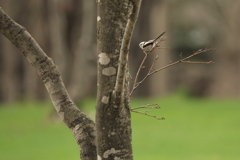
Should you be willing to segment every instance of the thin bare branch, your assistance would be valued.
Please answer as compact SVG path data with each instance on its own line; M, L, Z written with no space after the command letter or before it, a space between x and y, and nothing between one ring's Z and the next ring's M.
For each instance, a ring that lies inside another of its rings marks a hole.
M131 111L133 112L141 114L154 118L158 120L165 120L165 118L164 117L160 118L159 118L156 116L148 114L144 112L138 111Z
M211 64L216 62L210 61L206 62L196 61L182 61L182 63L187 63L200 64Z
M130 97L136 88L136 85L139 74L142 68L143 70L144 66L143 65L146 60L148 56L149 55L145 53L145 55L139 67L135 77L133 81L133 88L130 93Z
M148 109L152 109L150 110L154 109L158 109L161 107L157 104L146 104L146 105L138 107L131 109L131 111L137 113L141 114L154 118L158 120L165 120L165 118L164 117L160 118L157 118L159 117L146 113L151 111ZM137 111L140 109L147 109L144 111Z
M153 69L156 61L158 60L159 56L157 55L154 60L149 70L150 73Z
M159 104L146 104L146 105L134 108L131 109L131 111L139 109L147 108L148 109L159 109L160 108Z
M212 48L207 48L205 49L200 49L196 51L192 54L184 58L182 58L182 53L179 55L180 59L180 60L173 62L163 67L159 68L155 70L153 70L154 64L155 66L156 61L158 58L158 56L154 59L150 68L148 72L144 78L142 80L138 81L137 82L137 78L141 70L142 66L149 54L145 54L145 56L140 66L136 75L136 77L134 81L132 90L130 94L130 97L134 91L150 76L155 73L159 72L163 70L179 63L185 63L202 64L212 64L216 62L210 61L206 62L196 61L186 61L189 59L199 54L204 53L208 51L216 50Z
M161 68L155 70L149 73L148 76L149 76L155 73L170 67L179 63L186 62L186 60L192 58L194 56L198 55L198 54L213 50L214 50L213 48L209 48L207 49L200 49L192 54L186 57L174 62L167 65ZM204 64L210 64L214 62L210 61ZM204 62L199 62L202 63Z

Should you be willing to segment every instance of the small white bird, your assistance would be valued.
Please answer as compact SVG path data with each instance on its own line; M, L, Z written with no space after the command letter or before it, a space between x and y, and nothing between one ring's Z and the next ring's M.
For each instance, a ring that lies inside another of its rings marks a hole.
M147 52L151 51L157 44L159 39L160 38L167 32L163 32L163 33L159 35L156 39L150 40L146 42L144 41L139 44L140 48L144 51Z

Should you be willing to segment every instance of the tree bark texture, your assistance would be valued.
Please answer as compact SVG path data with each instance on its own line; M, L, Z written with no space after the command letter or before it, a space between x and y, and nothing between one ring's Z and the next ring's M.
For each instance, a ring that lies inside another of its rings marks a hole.
M81 155L81 160L91 160L96 159L95 130L95 126L94 122L81 111L77 108L73 101L70 98L66 90L59 72L57 66L53 63L52 59L48 57L32 37L24 28L15 22L8 16L4 12L0 7L0 32L12 42L24 55L29 62L37 71L48 92L54 106L59 115L66 125L71 129L78 144L80 149Z
M132 149L131 126L131 121L129 101L128 82L129 82L128 75L128 58L129 46L133 31L137 18L141 2L141 0L121 0L123 1L114 0L110 1L106 0L98 0L97 33L98 57L98 84L96 114L97 143L98 159L110 160L117 159L126 159L124 160L132 159Z

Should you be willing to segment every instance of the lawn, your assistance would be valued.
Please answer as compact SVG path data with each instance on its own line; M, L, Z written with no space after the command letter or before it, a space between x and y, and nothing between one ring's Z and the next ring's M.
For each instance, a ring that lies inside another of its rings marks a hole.
M166 118L166 120L157 120L153 118L138 114L132 112L133 143L134 159L139 160L156 160L160 159L165 160L239 160L240 158L240 101L234 100L224 100L196 99L190 98L180 95L173 95L163 98L141 99L136 99L132 101L132 107L138 107L149 102L161 104L161 108L150 113L157 116ZM22 102L9 105L1 105L0 110L0 159L7 160L56 160L79 160L79 151L71 132L64 124L58 121L53 121L49 119L49 115L53 108L50 103ZM87 100L82 104L85 110L90 116L94 117L94 100Z

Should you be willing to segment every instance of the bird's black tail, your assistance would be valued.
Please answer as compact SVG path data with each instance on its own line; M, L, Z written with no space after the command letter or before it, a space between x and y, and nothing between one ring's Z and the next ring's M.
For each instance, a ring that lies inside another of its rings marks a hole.
M163 32L163 33L159 35L155 40L154 38L154 42L157 40L167 32Z

